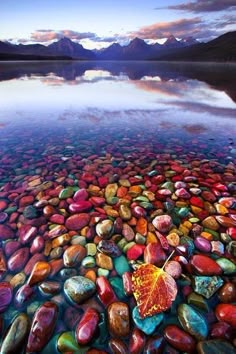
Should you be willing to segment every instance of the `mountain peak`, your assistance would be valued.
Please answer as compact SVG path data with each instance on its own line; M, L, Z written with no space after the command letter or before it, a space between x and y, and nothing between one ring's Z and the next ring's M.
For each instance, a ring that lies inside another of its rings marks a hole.
M167 39L164 44L173 43L174 43L178 42L174 35L170 35Z

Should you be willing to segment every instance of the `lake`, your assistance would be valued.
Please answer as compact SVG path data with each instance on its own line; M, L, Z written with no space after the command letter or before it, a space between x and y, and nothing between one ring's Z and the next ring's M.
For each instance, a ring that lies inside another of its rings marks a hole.
M48 62L0 62L0 320L0 331L4 353L16 352L65 353L155 353L178 353L196 350L197 341L222 338L215 344L219 353L226 345L231 352L233 340L232 329L235 325L236 190L236 64L143 62ZM172 280L167 284L153 274L138 271L142 263L162 267ZM198 345L197 353L204 352L204 342ZM197 327L190 317L200 322Z

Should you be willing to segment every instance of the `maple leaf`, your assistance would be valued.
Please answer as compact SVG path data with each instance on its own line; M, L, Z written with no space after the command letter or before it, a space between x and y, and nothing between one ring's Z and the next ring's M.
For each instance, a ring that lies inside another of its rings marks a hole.
M174 278L167 273L161 268L159 268L152 264L143 264L134 271L132 275L132 286L133 294L137 302L139 313L142 318L150 316L165 311L171 307L172 303L175 299L177 294L177 286Z

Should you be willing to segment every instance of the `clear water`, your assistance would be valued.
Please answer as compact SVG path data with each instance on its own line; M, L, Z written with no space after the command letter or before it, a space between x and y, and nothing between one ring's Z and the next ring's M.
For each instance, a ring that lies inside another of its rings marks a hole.
M40 177L42 182L53 181L53 189L58 185L65 187L69 184L78 186L85 172L98 177L105 174L112 181L136 175L140 177L165 164L167 171L172 163L176 162L191 171L192 161L202 161L210 164L213 172L224 173L228 167L232 173L236 160L236 88L234 79L236 75L236 65L212 64L176 64L144 62L82 62L27 62L23 63L0 63L0 178L0 199L7 200L8 207L17 206L20 198L32 192L26 187L29 181ZM13 306L3 316L9 324L16 312ZM16 230L20 226L22 209L11 224ZM70 329L61 321L58 325L57 331ZM102 160L109 160L105 169ZM38 295L38 300L45 301L45 297ZM5 223L9 223L10 213ZM8 272L7 277L11 278L12 274ZM234 182L232 177L227 183ZM61 281L56 275L54 280ZM66 177L59 182L59 177ZM92 183L96 184L95 176Z

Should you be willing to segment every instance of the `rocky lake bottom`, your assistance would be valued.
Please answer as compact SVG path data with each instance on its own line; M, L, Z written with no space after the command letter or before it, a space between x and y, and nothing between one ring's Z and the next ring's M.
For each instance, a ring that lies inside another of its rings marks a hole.
M1 353L86 353L90 354L117 353L123 354L184 353L235 353L236 307L236 154L235 92L229 68L213 68L205 82L201 82L206 67L196 70L192 76L181 67L164 67L133 64L114 65L113 71L107 62L102 68L60 64L53 65L5 64L0 69L0 96L2 100L0 112L0 337Z

